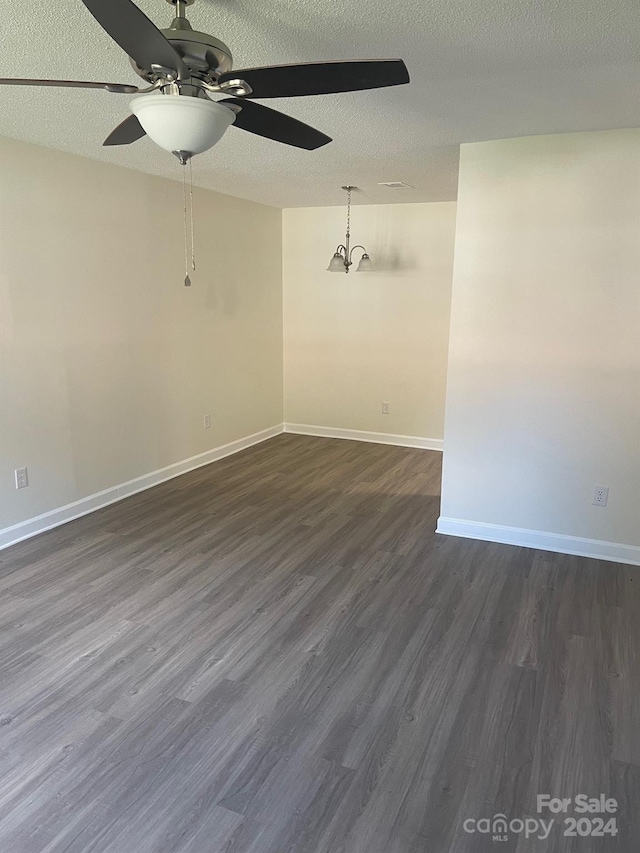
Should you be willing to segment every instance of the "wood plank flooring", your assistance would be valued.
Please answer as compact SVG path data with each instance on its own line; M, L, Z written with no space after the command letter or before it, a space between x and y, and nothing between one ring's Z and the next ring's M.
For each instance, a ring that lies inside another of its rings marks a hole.
M286 434L0 553L0 853L477 853L481 851L599 853L640 850L640 569L433 534L439 503L440 454L424 451ZM566 837L561 813L544 841L513 829L502 842L464 823L504 813L508 819L537 819L536 794L560 797L607 795L618 800L617 836Z

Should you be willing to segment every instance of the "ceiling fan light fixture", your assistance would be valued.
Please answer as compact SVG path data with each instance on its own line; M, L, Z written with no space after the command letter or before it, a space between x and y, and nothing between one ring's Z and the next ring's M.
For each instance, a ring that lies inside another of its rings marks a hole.
M148 134L160 147L177 155L182 164L216 144L232 122L237 128L293 147L314 150L331 142L330 137L282 113L249 101L242 104L239 99L282 98L352 92L407 84L410 78L404 62L399 59L309 62L234 70L231 51L223 42L210 34L194 30L186 16L186 8L196 0L167 0L175 9L175 17L168 29L159 29L132 0L81 0L88 12L129 58L135 72L151 86L141 90L129 84L91 81L14 78L0 77L0 85L103 89L112 93L141 94L131 105L132 114L107 136L105 146L128 145ZM231 94L226 104L199 97L206 91ZM241 107L238 118L224 111ZM158 89L163 89L162 96L144 97ZM350 259L345 252L345 262L350 265Z
M193 155L202 153L215 145L235 119L235 113L229 108L211 100L181 95L159 94L150 94L134 98L130 104L130 108L139 121L146 133L158 146L170 152L179 151Z

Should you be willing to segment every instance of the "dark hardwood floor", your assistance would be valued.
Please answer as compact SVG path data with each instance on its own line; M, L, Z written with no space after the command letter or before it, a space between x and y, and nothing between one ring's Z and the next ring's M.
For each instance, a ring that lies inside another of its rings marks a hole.
M440 455L432 452L286 434L0 553L0 853L476 853L482 851L581 853L640 850L640 569L433 534L438 513ZM564 836L566 814L537 813L536 795L615 797L618 835ZM517 822L500 842L474 822L498 814L517 821L556 818L548 838L525 837Z

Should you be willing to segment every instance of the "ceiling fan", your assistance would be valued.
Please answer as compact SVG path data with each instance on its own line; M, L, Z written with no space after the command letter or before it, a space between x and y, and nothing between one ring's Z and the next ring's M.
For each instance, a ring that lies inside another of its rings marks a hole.
M131 144L146 134L159 145L175 154L183 165L194 155L212 147L231 124L245 131L302 149L313 150L331 142L330 137L296 119L252 101L258 99L339 93L405 84L409 82L408 72L402 59L318 62L233 70L232 52L222 41L208 34L193 30L184 11L196 0L167 0L175 9L175 18L168 29L161 30L130 0L81 0L88 10L111 37L128 55L135 71L150 86L140 89L134 85L98 82L0 78L0 85L22 85L97 88L117 93L142 95L131 101L132 113L103 141L106 146ZM229 95L218 102L210 98L210 94Z

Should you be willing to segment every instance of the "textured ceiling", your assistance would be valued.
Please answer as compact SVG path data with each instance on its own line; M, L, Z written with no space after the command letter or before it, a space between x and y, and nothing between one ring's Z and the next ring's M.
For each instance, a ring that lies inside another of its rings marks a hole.
M384 90L263 102L321 129L335 141L315 152L300 151L231 128L216 148L194 159L194 178L200 186L279 207L343 204L342 183L359 186L359 203L438 201L455 199L459 143L525 135L640 126L640 7L637 0L351 0L199 0L187 11L193 27L223 39L234 52L235 67L335 59L403 57L412 77L411 85ZM0 88L0 134L179 180L178 161L146 139L128 147L105 149L100 146L107 133L127 115L129 96L91 90ZM3 33L0 76L69 78L139 83L124 53L115 45L78 0L59 3L24 1L4 5L0 27ZM140 0L139 5L161 28L169 25L173 12L164 0ZM378 182L402 180L416 189L394 190L376 186Z

